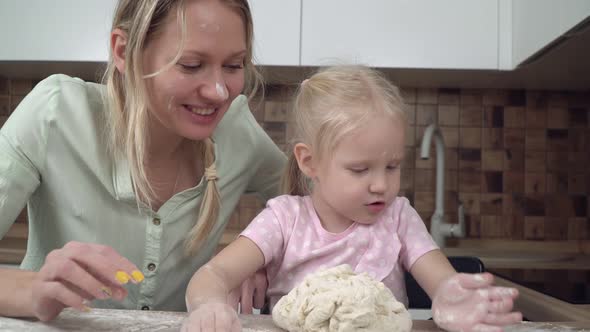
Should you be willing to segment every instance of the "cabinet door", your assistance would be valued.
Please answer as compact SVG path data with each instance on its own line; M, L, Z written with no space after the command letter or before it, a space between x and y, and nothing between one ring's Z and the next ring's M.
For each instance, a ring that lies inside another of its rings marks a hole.
M327 65L335 62L360 63L378 67L480 69L498 69L498 0L362 0L302 0L302 65Z
M299 56L301 3L300 0L250 0L249 2L253 16L254 26L254 54L256 63L263 65L292 65L296 66L300 64Z
M2 44L0 48L0 60L33 61L92 61L105 62L108 57L108 39L113 11L116 0L20 0L16 1L0 0L0 20L1 24L0 37Z
M569 0L565 1L543 0L514 0L512 4L513 40L513 66L516 67L531 56L542 49L581 22L590 17L590 1L586 0Z

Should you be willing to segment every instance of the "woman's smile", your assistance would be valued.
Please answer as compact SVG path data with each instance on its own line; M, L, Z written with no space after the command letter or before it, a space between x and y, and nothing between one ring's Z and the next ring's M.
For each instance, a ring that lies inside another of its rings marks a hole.
M184 110L183 117L187 118L188 122L198 125L209 125L215 122L218 114L218 108L204 107L199 107L191 105L185 105L181 108Z

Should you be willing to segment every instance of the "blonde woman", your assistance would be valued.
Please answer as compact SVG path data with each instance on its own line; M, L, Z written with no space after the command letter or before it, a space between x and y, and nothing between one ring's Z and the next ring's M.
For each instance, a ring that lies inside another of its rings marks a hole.
M409 271L433 300L434 320L443 328L453 331L500 331L502 326L522 319L520 313L511 312L516 289L493 287L491 274L458 274L435 244L420 217L406 198L398 197L402 162L404 157L406 120L402 100L397 89L377 72L362 66L340 66L323 70L302 83L295 100L293 112L295 127L294 145L285 176L284 188L287 194L268 201L266 209L261 212L238 238L199 270L192 279L187 290L187 306L191 314L185 324L185 331L239 331L240 325L234 310L226 304L228 292L261 267L266 267L269 283L268 294L271 307L309 274L321 268L349 264L356 273L364 272L386 285L400 302L408 304L404 281L404 271ZM315 318L327 313L315 313Z
M266 199L278 194L280 173L287 159L251 116L244 91L253 91L257 88L256 72L252 62L252 19L247 0L120 0L115 12L110 41L111 55L102 86L62 75L51 76L39 83L12 114L0 132L0 238L4 235L22 208L28 205L29 229L27 252L19 270L0 269L0 315L36 317L44 321L52 319L67 306L87 311L91 307L185 311L185 289L192 274L212 256L225 226L241 195L246 192L256 192Z

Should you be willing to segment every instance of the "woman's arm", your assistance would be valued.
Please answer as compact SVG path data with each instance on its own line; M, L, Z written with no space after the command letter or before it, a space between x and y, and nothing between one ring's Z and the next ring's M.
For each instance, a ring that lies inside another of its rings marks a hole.
M0 291L3 295L0 301L0 315L5 316L29 317L33 316L43 321L53 320L65 307L72 307L83 311L88 310L87 304L94 299L104 300L110 298L121 300L128 294L123 285L129 282L138 283L143 280L143 276L136 266L121 256L112 248L97 244L73 242L69 242L62 248L54 250L48 254L39 272L5 269L0 269Z
M231 243L209 262L195 273L191 279L187 288L186 295L187 309L189 312L198 308L201 304L209 302L221 302L229 304L228 299L229 292L238 286L249 277L264 265L264 256L262 252L255 243L246 237L241 236Z
M256 137L257 147L255 152L257 157L256 172L252 177L246 191L257 193L265 201L275 197L281 194L280 189L280 183L287 161L286 156L257 122L252 115L248 112L247 120L251 123L253 133Z
M0 294L3 294L0 298L0 315L12 317L33 317L32 306L30 302L32 285L36 272L27 271L16 269L0 269Z

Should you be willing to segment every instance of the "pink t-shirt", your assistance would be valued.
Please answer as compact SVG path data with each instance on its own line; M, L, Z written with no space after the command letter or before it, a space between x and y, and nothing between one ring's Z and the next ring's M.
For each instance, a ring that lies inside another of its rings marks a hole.
M264 255L269 285L267 293L272 308L281 297L285 295L309 274L321 268L347 264L357 273L366 272L374 278L384 283L393 293L397 300L407 305L408 301L405 288L404 271L409 270L416 260L427 252L438 248L432 239L419 215L406 198L397 197L377 221L370 225L355 223L341 233L330 233L323 228L313 206L311 197L292 196L284 195L268 201L267 206L250 224L241 234L255 242Z

